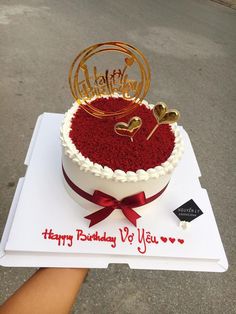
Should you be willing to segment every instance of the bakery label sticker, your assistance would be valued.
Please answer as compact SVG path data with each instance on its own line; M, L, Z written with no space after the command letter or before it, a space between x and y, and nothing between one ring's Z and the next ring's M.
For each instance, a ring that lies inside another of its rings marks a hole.
M180 220L181 221L190 222L198 217L204 213L201 210L193 200L192 198L191 200L190 200L179 207L173 211L175 214Z
M135 249L141 254L146 254L148 247L155 245L183 245L185 241L182 239L175 237L154 234L149 231L147 231L143 228L138 228L132 231L127 227L123 228L119 228L116 236L108 234L107 232L101 232L95 231L92 233L85 232L83 229L76 229L73 233L67 234L62 234L57 232L51 228L45 228L41 234L44 240L49 241L53 241L56 245L60 247L65 246L71 247L79 244L79 242L93 242L98 244L101 242L105 243L113 249L120 245L131 245L135 244L137 245Z

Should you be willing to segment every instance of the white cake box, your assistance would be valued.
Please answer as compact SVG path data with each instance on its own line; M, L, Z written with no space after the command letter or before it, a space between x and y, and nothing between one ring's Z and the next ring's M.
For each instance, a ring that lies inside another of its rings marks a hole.
M68 194L64 187L61 166L61 156L60 127L63 115L59 114L44 113L38 119L26 158L25 163L28 167L25 177L19 180L3 235L0 248L0 264L4 266L59 267L81 267L106 268L111 263L127 263L131 268L204 271L224 272L229 268L206 189L202 189L199 181L200 171L187 133L180 127L185 144L185 152L165 192L146 209L138 211L141 217L137 222L137 229L117 209L107 218L89 229L89 220L83 218L91 212L79 206ZM192 198L203 212L201 216L192 221L190 229L184 230L179 227L179 221L172 211L178 207Z

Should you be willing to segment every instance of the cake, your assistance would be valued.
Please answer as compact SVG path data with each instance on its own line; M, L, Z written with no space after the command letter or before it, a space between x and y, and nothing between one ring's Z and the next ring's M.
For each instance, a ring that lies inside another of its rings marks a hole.
M171 125L166 124L160 125L156 133L147 143L145 135L149 133L155 122L152 112L153 105L149 105L145 99L140 106L133 114L138 114L145 120L150 119L149 127L143 128L138 132L132 143L128 137L121 137L115 133L111 126L114 122L107 119L104 121L92 116L88 114L75 103L68 111L65 115L61 130L61 138L63 147L62 160L65 187L72 198L80 205L91 213L100 209L100 205L95 204L84 197L83 192L78 194L72 184L91 196L96 191L100 191L115 198L117 200L121 200L128 196L134 195L141 192L145 193L146 198L152 197L163 191L167 186L171 178L173 171L181 157L183 150L183 144L178 127L176 123ZM123 98L99 98L99 100L106 100L105 104L111 102L116 103ZM151 202L137 209L136 212L141 213ZM155 160L146 154L150 153L157 158ZM123 121L128 121L130 116L120 119ZM105 155L108 154L107 159Z
M133 47L123 43L111 42L89 47L84 51L86 58L80 61L75 77L75 83L70 82L72 93L76 101L66 113L61 127L62 157L62 170L65 187L71 197L83 208L88 210L88 214L85 218L89 219L91 226L103 220L112 213L114 209L119 209L130 222L136 225L141 215L145 215L145 208L151 206L152 202L163 194L167 188L173 172L181 157L183 150L183 144L177 123L173 123L177 116L177 111L168 111L165 105L161 103L155 106L140 97L141 91L144 83L145 94L149 85L149 72L142 69L142 78L141 83L130 79L120 70L113 70L112 81L105 80L105 75L98 76L96 67L93 67L94 77L88 74L88 70L85 64L89 58L88 54L95 55L93 49L109 44L109 50L121 49L124 54L124 49ZM125 69L130 68L136 62L139 66L141 62L125 58ZM79 82L79 72L81 66L85 79ZM103 78L102 93L99 89L101 84L98 78ZM75 60L72 65L72 69L75 63L83 53L83 51ZM132 96L128 95L134 90L136 94ZM83 90L75 91L83 85ZM106 79L108 76L109 71L106 71ZM108 87L109 92L103 92Z

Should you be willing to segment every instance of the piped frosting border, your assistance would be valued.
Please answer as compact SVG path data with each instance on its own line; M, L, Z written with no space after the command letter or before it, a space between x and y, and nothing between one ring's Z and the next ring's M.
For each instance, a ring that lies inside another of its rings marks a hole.
M146 181L151 178L158 178L167 174L171 174L183 154L184 148L183 142L177 123L171 125L172 130L175 136L175 145L173 150L167 161L158 166L151 168L147 170L140 169L135 172L131 171L124 172L123 170L117 169L114 171L110 168L106 166L103 166L97 163L93 163L89 158L85 158L76 147L73 143L69 135L71 128L71 122L74 115L79 107L76 101L71 108L65 113L64 119L61 127L60 134L61 141L64 148L64 153L75 163L79 166L80 170L87 172L90 172L96 176L99 177L120 182L131 182ZM148 102L143 99L142 104L146 106L147 108L152 109L154 105L148 104Z

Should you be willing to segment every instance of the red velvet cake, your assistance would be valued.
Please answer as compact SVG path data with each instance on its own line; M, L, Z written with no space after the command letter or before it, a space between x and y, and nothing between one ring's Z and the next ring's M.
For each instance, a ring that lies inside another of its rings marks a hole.
M63 148L62 159L65 185L67 190L74 200L82 206L92 212L99 210L103 206L103 202L96 199L96 191L100 191L106 195L110 196L116 200L121 200L144 191L146 201L143 202L136 211L140 213L147 207L151 205L151 201L160 196L167 186L173 171L178 162L181 157L183 150L183 143L176 123L170 125L166 124L159 125L158 129L148 142L146 138L156 124L156 120L152 112L153 105L149 105L145 100L142 103L131 115L121 118L100 119L89 114L79 107L77 103L67 112L61 129L61 137ZM114 124L120 121L128 122L130 117L136 115L142 118L143 124L135 136L132 143L129 137L120 136L114 132ZM129 101L119 97L102 97L92 101L93 105L101 109L105 109L109 104L109 109L115 110L119 107L126 106ZM92 225L105 218L106 216L101 218L95 218L94 222L91 217L91 225ZM136 225L136 220L132 221L126 214L125 216Z
M65 115L61 130L61 138L63 147L62 158L62 167L65 186L72 198L84 208L89 210L90 214L86 218L90 219L90 226L102 221L111 214L114 210L119 209L128 220L135 225L140 213L150 206L154 200L161 196L167 187L173 171L177 164L183 152L183 144L177 124L179 113L176 109L168 110L164 103L149 105L144 99L150 85L150 69L147 60L141 51L127 43L117 42L107 42L93 45L83 50L74 60L69 72L69 82L72 95L76 101L72 107Z
M124 118L115 119L111 118L102 120L92 116L88 115L85 111L78 109L73 118L71 124L71 130L69 135L73 143L77 149L85 158L89 158L93 162L110 168L114 171L118 169L125 171L131 171L135 172L140 169L147 170L162 164L169 158L173 150L175 142L175 138L170 126L167 124L160 125L155 135L147 143L147 136L156 124L156 120L151 111L144 104ZM134 116L139 116L146 127L142 127L135 137L132 144L128 137L121 137L114 132L114 124L120 121L128 122ZM113 98L100 98L93 101L93 105L98 108L104 110L110 109L116 111L122 107L129 106L129 101L122 98Z

